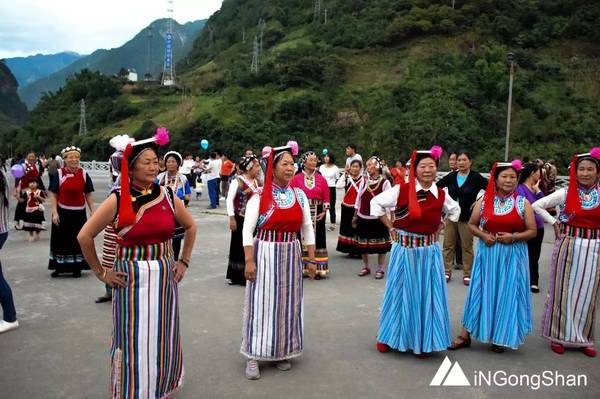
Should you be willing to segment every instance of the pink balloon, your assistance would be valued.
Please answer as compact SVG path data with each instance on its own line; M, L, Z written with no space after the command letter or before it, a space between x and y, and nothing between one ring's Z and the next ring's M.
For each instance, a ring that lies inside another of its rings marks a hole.
M24 176L25 172L25 171L22 165L18 164L15 165L11 167L11 173L15 178L19 179Z

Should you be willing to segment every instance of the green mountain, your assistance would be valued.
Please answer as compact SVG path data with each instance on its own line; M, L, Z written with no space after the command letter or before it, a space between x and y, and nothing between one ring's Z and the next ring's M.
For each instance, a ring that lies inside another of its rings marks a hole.
M211 147L229 150L235 155L248 146L279 145L294 137L300 144L301 150L327 148L340 156L347 142L355 142L363 156L376 152L388 160L408 158L410 150L438 144L447 149L468 148L475 153L475 167L487 170L492 162L504 157L509 68L506 55L511 51L516 59L514 81L510 157L555 159L564 167L573 152L586 150L600 142L600 66L597 61L600 50L600 4L596 1L538 0L456 0L454 10L450 1L398 0L227 0L210 19L195 41L189 55L177 65L179 88L163 88L141 83L122 87L120 94L90 108L112 116L93 120L88 138L77 137L78 107L77 76L69 90L48 95L32 113L32 121L20 132L7 138L19 145L34 145L42 136L49 147L75 142L87 149L85 157L103 159L108 138L121 132L144 136L156 126L167 126L172 134L171 148L186 151L195 149L200 139L207 138ZM256 71L251 68L254 47L259 48L263 31Z
M27 110L24 104L20 100L17 91L18 84L10 69L6 65L4 61L0 59L0 132L5 132L15 128L24 123L27 116ZM4 151L4 142L0 146L0 152Z
M61 52L61 53L45 55L46 54L38 54L30 56L9 58L5 59L6 64L11 70L19 84L19 88L43 78L68 66L83 56L74 52Z
M42 79L38 80L23 87L19 91L20 95L30 109L35 106L44 92L55 91L62 87L67 77L84 69L101 72L107 75L116 74L121 68L134 69L138 72L138 79L143 79L146 73L150 73L156 80L162 70L163 65L167 19L160 19L153 22L147 27L142 30L133 38L120 47L108 50L102 49L96 51L89 55L79 59L68 66ZM175 61L184 57L189 51L195 38L204 25L205 20L199 20L182 25L175 22L173 26L174 30L174 41L173 48ZM148 69L148 47L150 47L150 61Z

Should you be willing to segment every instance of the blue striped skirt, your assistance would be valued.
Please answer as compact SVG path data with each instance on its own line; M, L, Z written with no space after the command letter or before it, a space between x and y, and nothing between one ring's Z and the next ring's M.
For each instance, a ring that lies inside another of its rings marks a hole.
M256 280L252 282L248 281L246 285L243 319L241 353L251 359L273 361L288 359L301 355L303 348L303 290L301 245L295 233L281 235L273 234L264 234L260 230L254 248L256 267Z
M416 354L433 352L446 350L451 343L450 326L447 293L441 249L436 237L410 233L398 230L399 238L393 243L388 267L388 272L383 303L381 311L377 341L385 344L394 349L401 351L411 350Z
M532 332L532 308L527 243L522 241L511 244L496 243L488 247L483 240L479 240L477 252L473 264L471 280L464 307L462 323L472 337L482 342L489 343L516 349L524 342L524 337Z
M117 248L116 271L126 272L128 276L128 284L125 288L117 287L113 288L113 330L111 354L111 386L113 399L130 398L163 398L182 386L184 373L179 332L178 299L177 285L174 279L172 245L170 241L159 244Z

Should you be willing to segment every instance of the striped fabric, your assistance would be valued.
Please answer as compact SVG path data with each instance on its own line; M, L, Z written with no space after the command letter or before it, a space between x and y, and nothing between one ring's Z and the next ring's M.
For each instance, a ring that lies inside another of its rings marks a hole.
M562 236L555 243L553 251L549 291L545 306L542 324L542 336L554 342L576 347L590 346L594 344L594 319L595 307L598 302L600 281L600 239L589 239L566 236ZM596 230L590 234L597 237L600 231Z
M260 240L255 240L256 280L252 282L248 281L246 286L243 322L241 353L250 359L274 361L293 358L302 354L303 346L303 290L301 252L301 246L298 240L291 242L268 242Z
M128 284L126 288L114 287L113 292L113 332L111 352L111 386L113 399L130 398L163 398L182 386L184 372L179 334L178 299L177 285L174 280L172 247L169 241L160 244L130 247L118 247L115 271L122 271L128 273Z
M383 303L381 311L377 341L386 344L390 347L403 352L411 350L416 354L443 351L451 344L449 309L448 309L447 288L444 275L444 268L440 246L436 242L430 245L412 248L393 242L388 268L388 272ZM399 230L400 235L411 236L417 241L418 235ZM425 241L428 236L421 236L421 240Z
M394 241L401 246L409 248L425 247L426 246L432 245L438 242L438 238L437 234L428 235L424 235L402 231L397 229L398 234Z
M496 243L488 247L483 240L479 240L476 254L473 264L471 279L464 307L462 323L472 336L479 341L516 349L524 342L524 337L532 332L532 308L527 243L522 241L511 244Z
M315 199L309 199L311 217L315 234L315 250L316 276L325 277L329 274L328 253L326 246L326 239L325 218L324 218L317 222L317 215L323 211L323 204L321 200ZM308 267L310 259L307 249L303 244L302 260L303 264L303 275L307 277L310 273Z
M113 269L116 258L117 242L117 236L115 231L112 225L108 225L104 231L103 243L102 252L102 267L106 269Z
M295 242L298 238L296 232L286 232L280 231L259 229L256 237L258 240L270 242Z
M600 239L600 229L583 228L579 227L571 226L565 224L561 224L560 228L561 234L571 237L574 237L588 239L594 239L592 240Z

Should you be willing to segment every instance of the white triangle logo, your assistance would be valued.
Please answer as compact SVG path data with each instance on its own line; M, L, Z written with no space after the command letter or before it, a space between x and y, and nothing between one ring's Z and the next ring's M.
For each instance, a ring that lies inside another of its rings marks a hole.
M446 355L444 360L436 373L430 383L430 386L471 386L471 385L459 364L457 360L452 366L452 363Z

